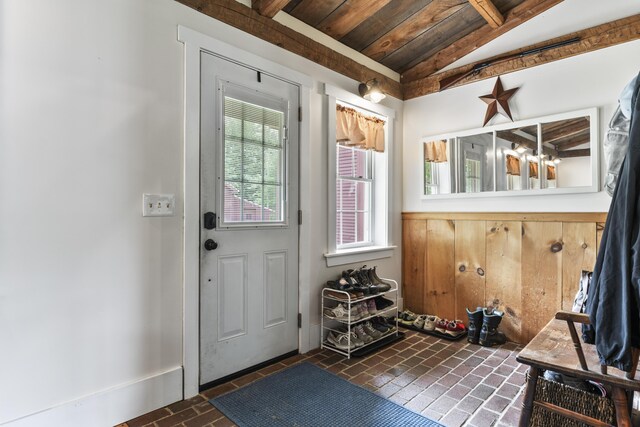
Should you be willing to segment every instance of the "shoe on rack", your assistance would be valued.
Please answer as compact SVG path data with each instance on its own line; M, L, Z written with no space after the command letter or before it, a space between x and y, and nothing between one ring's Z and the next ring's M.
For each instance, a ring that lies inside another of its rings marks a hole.
M366 270L366 274L372 284L371 286L375 286L376 289L378 293L382 292L386 292L390 290L391 288L391 284L383 281L376 276L374 272L375 266L374 269L370 269Z
M457 337L463 334L467 333L467 329L464 324L461 320L454 320L449 322L448 321L446 328L446 334L454 337Z
M329 331L329 333L327 337L327 341L332 345L338 349L347 351L355 349L355 344L351 342L349 335L345 333L334 333L333 331Z
M338 303L336 307L332 308L325 308L323 313L325 317L332 319L345 321L349 321L349 311L342 303Z
M356 348L362 347L365 344L364 341L359 338L358 337L352 329L350 333L351 341L352 345ZM343 327L338 329L339 332L345 334L349 333L346 327Z
M358 338L359 338L367 344L373 341L374 340L371 336L367 334L364 328L363 324L359 324L355 326L351 329L354 331Z
M364 302L357 303L356 306L360 316L360 320L370 316L371 315L368 310L368 307L367 302L362 301Z
M439 317L430 315L426 318L423 328L426 332L427 331L431 332L435 330L437 323L441 320Z
M367 321L363 323L363 325L364 331L375 340L380 339L383 335L383 333L382 333L373 327L372 323L369 321Z
M428 316L428 315L418 315L416 319L413 323L413 326L419 329L423 329L426 320Z
M371 319L371 323L374 328L380 332L384 334L388 333L392 326L388 324L385 318L379 316Z
M446 333L447 324L450 322L446 319L439 319L435 326L435 331L443 334L447 334Z
M377 312L377 308L374 300L372 299L370 299L366 301L367 306L369 314L371 315L375 315Z
M394 302L382 296L377 296L374 300L378 311L383 310L389 307L394 305Z

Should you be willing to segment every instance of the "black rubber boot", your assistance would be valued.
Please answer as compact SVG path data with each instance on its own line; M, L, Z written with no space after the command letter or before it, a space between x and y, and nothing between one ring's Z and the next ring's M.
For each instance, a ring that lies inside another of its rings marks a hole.
M500 345L506 343L506 336L501 332L497 330L497 328L501 321L504 313L496 310L489 312L486 308L483 311L483 321L479 339L480 346L491 347L495 345Z
M483 307L477 307L475 311L471 312L468 308L466 309L468 316L469 321L468 328L468 335L467 342L474 344L478 344L481 330L483 322Z

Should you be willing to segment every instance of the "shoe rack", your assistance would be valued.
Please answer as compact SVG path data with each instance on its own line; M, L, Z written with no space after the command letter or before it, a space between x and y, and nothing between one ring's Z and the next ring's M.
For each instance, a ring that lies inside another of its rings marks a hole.
M398 285L396 281L391 279L382 279L394 285L387 291L355 298L349 292L337 290L332 288L323 288L321 302L321 348L330 350L343 355L349 359L353 356L361 357L402 338L406 335L398 330L398 308L397 304L398 294ZM392 318L394 323L388 323L391 329L380 337L358 347L355 346L352 334L357 326L371 320L376 317ZM362 303L366 303L380 296L393 302L393 304L364 317L352 316L352 309ZM340 303L346 308L347 318L335 318L325 315L325 309L333 309ZM327 340L330 333L337 334L346 334L346 347L340 348Z

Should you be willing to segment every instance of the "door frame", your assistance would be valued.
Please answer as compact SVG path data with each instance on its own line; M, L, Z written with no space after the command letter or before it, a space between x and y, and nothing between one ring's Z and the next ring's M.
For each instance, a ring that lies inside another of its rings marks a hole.
M200 54L204 51L239 64L262 71L288 81L300 87L300 105L303 111L299 137L299 170L308 170L309 156L310 125L309 121L310 89L313 85L313 80L306 75L186 27L178 25L178 41L184 44L184 160L183 191L184 195L183 280L183 399L195 396L199 393L199 318L200 293L199 291L200 253L200 82L201 73ZM310 238L310 229L303 223L299 228L298 253L299 312L303 313L302 326L299 330L298 343L299 351L303 353L310 350L309 304L310 260L308 245ZM309 177L299 173L299 209L308 213L310 206L309 190L310 186ZM282 50L284 57L289 53Z

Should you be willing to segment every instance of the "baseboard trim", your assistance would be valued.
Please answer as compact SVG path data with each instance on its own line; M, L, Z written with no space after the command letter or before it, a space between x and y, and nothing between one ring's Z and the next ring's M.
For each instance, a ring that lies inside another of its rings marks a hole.
M85 427L102 427L115 425L178 401L182 399L182 384L183 380L182 367L177 367L161 373L142 379L57 405L16 419L0 422L0 425L10 427L72 426Z

